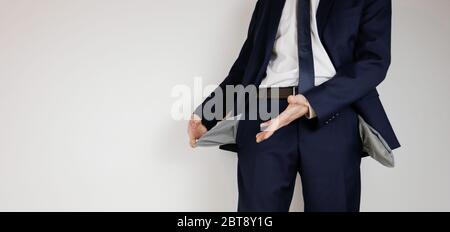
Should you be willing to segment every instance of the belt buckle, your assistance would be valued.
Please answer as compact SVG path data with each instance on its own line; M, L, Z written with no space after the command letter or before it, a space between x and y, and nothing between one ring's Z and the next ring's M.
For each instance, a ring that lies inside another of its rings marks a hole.
M297 95L296 91L296 87L292 87L293 89L293 96L296 96Z

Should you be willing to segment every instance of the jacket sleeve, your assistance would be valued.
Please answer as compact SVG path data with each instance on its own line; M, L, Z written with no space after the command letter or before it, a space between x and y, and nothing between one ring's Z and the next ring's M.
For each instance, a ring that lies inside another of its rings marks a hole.
M314 110L317 116L318 126L325 124L336 115L337 111L355 102L375 88L385 79L391 60L391 30L392 4L391 0L367 0L364 7L360 23L359 33L356 42L354 54L355 58L354 62L344 66L339 69L335 77L321 85L314 88L304 94Z
M245 41L237 59L232 66L227 77L219 84L218 88L214 91L205 99L201 105L197 107L194 113L202 118L202 123L206 126L208 130L215 126L220 119L215 118L213 119L208 119L204 117L203 110L205 104L209 101L215 96L217 91L222 91L223 100L224 102L226 98L226 93L225 89L227 85L232 85L234 86L240 84L246 69L253 46L255 30L255 25L258 18L262 0L258 0L251 18L250 24L248 30L247 37ZM225 108L225 102L221 105L224 107L222 118L226 115Z

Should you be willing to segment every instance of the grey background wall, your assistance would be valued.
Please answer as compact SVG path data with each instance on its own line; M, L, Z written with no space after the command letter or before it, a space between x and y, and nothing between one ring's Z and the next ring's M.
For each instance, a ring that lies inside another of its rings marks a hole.
M187 145L186 121L174 121L169 113L175 99L171 97L172 86L183 84L192 86L195 75L204 77L204 84L216 84L225 77L243 42L255 0L129 0L0 0L0 210L63 211L97 210L154 211L235 211L237 202L236 155L214 149L191 150ZM450 155L448 151L450 124L450 111L448 107L450 78L449 74L450 0L398 0L394 2L393 64L387 79L380 88L383 101L404 148L396 151L398 168L387 169L368 159L362 163L363 183L362 211L450 211ZM298 185L292 207L293 211L302 211L301 189Z

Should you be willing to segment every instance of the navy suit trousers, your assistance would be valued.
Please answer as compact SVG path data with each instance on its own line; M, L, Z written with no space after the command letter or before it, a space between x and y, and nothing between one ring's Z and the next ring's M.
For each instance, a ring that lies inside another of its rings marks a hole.
M305 212L359 212L361 186L360 181L361 145L358 130L358 121L356 112L349 107L340 111L339 116L327 125L319 128L312 127L313 122L305 118L299 119L279 130L269 139L257 145L255 136L260 130L261 119L255 120L241 120L237 135L238 155L238 179L239 195L238 212L287 212L290 207L297 173L301 175ZM287 100L274 100L278 102L281 111L287 107Z

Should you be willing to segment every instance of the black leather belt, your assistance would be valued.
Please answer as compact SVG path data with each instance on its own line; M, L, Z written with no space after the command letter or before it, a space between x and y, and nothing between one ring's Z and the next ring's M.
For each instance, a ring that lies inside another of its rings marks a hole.
M298 91L297 92L297 87L273 87L269 88L260 88L258 91L258 98L275 99L287 99L288 97L293 95L297 95Z

